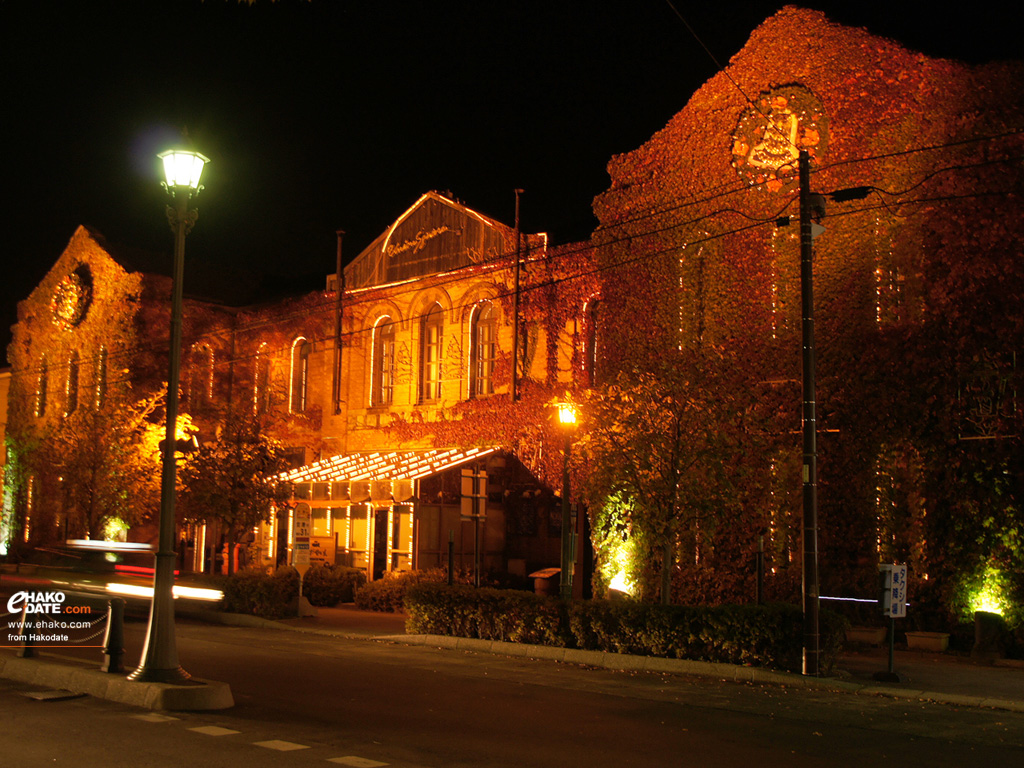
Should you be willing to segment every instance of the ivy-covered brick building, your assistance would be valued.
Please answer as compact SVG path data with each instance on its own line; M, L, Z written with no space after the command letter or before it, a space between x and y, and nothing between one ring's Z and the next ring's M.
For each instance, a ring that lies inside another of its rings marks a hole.
M308 504L325 553L375 574L440 563L451 532L462 565L471 562L473 523L461 521L462 469L484 470L487 517L482 546L487 570L523 573L557 563L563 438L552 421L552 403L569 395L584 405L572 494L588 500L600 588L617 587L655 598L665 582L675 602L743 601L754 598L754 553L764 547L766 597L791 600L801 593L801 295L796 160L801 149L811 156L811 187L826 209L813 245L817 371L819 540L822 595L874 598L878 562L908 563L915 624L939 629L981 605L1019 612L1024 604L1021 352L1024 340L1024 219L1021 215L1024 69L1018 62L971 66L924 56L862 30L838 26L818 12L786 7L753 31L747 44L641 147L610 159L610 187L593 201L598 225L590 242L553 247L542 234L525 235L438 192L426 193L370 244L320 291L260 307L229 308L197 301L187 307L183 386L185 412L210 440L230 409L254 413L293 455L294 503ZM166 347L167 281L132 270L124 256L81 229L46 279L23 305L11 350L7 535L29 544L64 533L68 508L83 509L89 499L71 495L40 447L51 432L123 384L122 411L153 403L143 418L157 421ZM251 542L257 563L272 564L284 558L291 512L282 508ZM667 447L679 448L665 477L658 476ZM643 483L622 477L638 457Z
M542 235L523 235L443 194L426 193L345 267L343 283L330 273L323 290L261 306L233 308L195 299L186 300L183 334L180 436L194 433L200 444L218 439L229 420L252 416L262 431L288 449L293 498L247 536L242 561L270 567L287 561L294 508L301 503L310 507L316 558L364 569L371 578L393 571L444 566L452 539L458 568L473 568L478 523L463 513L462 470L478 476L481 569L524 576L535 569L558 565L561 520L551 478L560 479L560 438L551 422L552 401L588 373L586 311L593 280L564 280L567 266ZM152 537L168 336L169 280L133 267L132 255L82 226L38 288L21 305L11 347L10 440L12 454L3 519L5 544L25 550L68 538L125 535L141 541ZM221 562L222 532L193 509L180 528L182 565L201 570ZM521 338L515 378L511 353L515 333ZM586 262L589 248L574 248L572 265Z
M737 398L743 437L733 453L732 491L699 526L680 525L662 530L673 540L673 590L676 601L732 599L754 595L754 554L764 541L768 596L790 598L799 594L801 572L801 313L797 159L800 149L810 153L811 189L825 205L824 231L813 240L818 412L820 569L823 595L874 598L877 562L909 563L915 622L928 624L967 614L984 590L999 604L1024 606L1024 467L1020 353L1024 345L1024 265L1022 64L1003 62L974 67L924 56L862 30L835 25L819 12L787 7L755 29L746 45L649 142L609 162L610 187L593 201L600 224L593 237L606 314L600 348L608 367L633 383L644 373L663 377L667 352L717 371L721 397ZM605 523L644 528L644 514L608 504ZM631 574L650 587L659 559L639 556Z

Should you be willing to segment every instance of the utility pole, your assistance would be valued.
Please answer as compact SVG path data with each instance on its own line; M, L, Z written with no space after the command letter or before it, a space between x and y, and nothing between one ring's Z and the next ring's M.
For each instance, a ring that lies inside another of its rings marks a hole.
M812 207L819 207L823 216L823 203L812 200L809 178L809 155L807 150L799 150L799 192L800 214L802 337L802 398L803 466L802 470L803 492L803 636L803 675L819 676L820 659L817 494L816 393L815 378L816 368L814 348L813 265Z

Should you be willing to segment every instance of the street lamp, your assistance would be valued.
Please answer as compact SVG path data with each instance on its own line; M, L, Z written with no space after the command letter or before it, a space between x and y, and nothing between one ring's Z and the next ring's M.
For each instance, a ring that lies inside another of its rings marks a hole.
M564 450L562 496L562 512L560 594L562 599L568 601L572 596L573 564L573 545L571 531L570 506L570 485L569 466L572 436L577 422L577 411L574 405L568 402L556 403L558 419L564 434Z
M190 201L201 189L199 182L203 168L209 159L195 151L169 150L158 155L162 159L166 178L164 185L175 203L167 208L168 221L175 236L175 246L170 327L170 356L166 405L166 429L163 447L158 549L155 558L154 589L147 635L140 665L128 678L133 681L173 683L186 681L191 677L179 664L175 636L173 595L175 556L175 527L176 435L180 370L184 250L185 238L197 219L197 210L188 208Z

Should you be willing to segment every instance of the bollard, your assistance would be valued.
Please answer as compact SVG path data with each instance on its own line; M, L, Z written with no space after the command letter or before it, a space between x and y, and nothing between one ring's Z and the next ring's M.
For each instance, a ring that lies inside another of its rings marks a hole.
M108 601L108 610L107 623L103 646L103 654L105 658L99 670L109 673L124 673L122 662L125 651L124 646L124 611L125 601L120 598L113 598Z
M19 633L21 637L21 644L16 653L17 657L24 658L30 658L35 657L37 653L30 638L30 634L33 630L32 622L28 617L29 602L26 600L23 610L20 625Z

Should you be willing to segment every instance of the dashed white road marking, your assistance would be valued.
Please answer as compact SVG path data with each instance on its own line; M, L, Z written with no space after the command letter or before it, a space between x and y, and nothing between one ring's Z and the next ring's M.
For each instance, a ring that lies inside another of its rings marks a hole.
M326 762L347 766L351 768L380 768L391 764L371 759L352 755L340 757L330 758ZM282 740L269 740L265 741L253 742L253 745L283 752L301 750L310 746ZM205 735L216 736L232 735L240 733L240 731L213 725L189 727L188 730ZM157 723L181 720L177 717L154 713L138 715L132 715L133 718L147 722Z
M291 742L280 740L270 740L268 741L254 742L255 745L280 751L292 751L310 748L306 745L298 744Z
M201 726L199 727L192 727L187 730L207 735L218 736L237 734L241 732L236 730L215 726Z
M133 718L148 722L154 722L152 723L174 721L181 719L176 717L154 713L138 715L132 715Z

